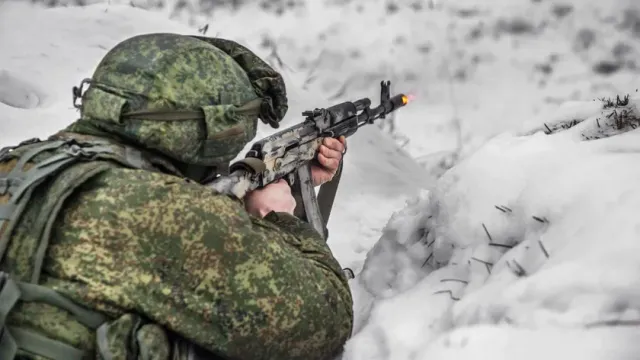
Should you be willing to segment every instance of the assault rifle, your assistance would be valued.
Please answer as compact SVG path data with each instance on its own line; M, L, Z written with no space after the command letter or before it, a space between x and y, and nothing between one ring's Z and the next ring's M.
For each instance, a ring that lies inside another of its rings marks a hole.
M294 215L310 224L327 240L328 234L327 225L342 169L342 163L333 179L321 186L317 197L312 183L310 166L316 157L323 138L328 137L337 138L341 136L350 137L361 127L368 124L373 124L376 119L383 119L390 113L407 104L410 98L401 93L390 98L390 82L382 81L381 86L381 101L379 106L372 108L370 98L363 98L353 102L344 102L325 109L318 109L303 112L304 121L300 123L266 137L254 143L243 159L231 164L228 175L216 179L208 185L221 193L232 194L241 199L249 191L263 187L282 178L288 181L297 204Z

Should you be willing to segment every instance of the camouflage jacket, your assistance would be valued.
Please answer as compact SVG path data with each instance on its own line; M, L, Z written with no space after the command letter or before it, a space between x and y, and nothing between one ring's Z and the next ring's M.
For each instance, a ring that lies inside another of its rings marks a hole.
M4 326L0 344L0 359L11 359L12 351L21 359L215 359L327 359L337 354L350 334L352 323L352 300L346 279L328 247L307 224L288 214L271 213L262 220L249 215L239 200L216 193L201 185L169 173L172 166L136 150L113 143L76 141L72 139L22 145L0 156L0 269L10 277L0 278L0 326Z

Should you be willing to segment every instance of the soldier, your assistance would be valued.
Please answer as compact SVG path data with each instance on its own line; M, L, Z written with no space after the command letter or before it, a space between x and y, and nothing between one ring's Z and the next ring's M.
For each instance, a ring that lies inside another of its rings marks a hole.
M256 134L257 118L276 127L287 111L286 90L281 76L247 49L229 40L171 34L149 34L126 39L109 52L98 66L86 90L75 88L74 95L82 99L80 119L45 141L28 141L0 153L0 287L0 359L123 359L329 359L338 354L352 330L352 297L341 268L320 236L307 224L292 215L295 204L286 181L250 193L242 200L214 192L201 184L226 169L231 161ZM331 179L341 161L345 140L326 139L312 173L316 185Z

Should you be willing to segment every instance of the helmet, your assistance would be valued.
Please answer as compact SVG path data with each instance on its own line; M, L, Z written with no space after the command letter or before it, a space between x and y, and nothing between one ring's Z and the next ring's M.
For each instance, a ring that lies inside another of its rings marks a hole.
M287 111L286 90L281 76L249 50L232 41L220 39L171 34L147 34L130 38L116 45L102 60L91 78L82 81L89 84L88 89L74 88L74 105L79 96L83 102L78 106L82 117L68 130L97 129L101 133L129 144L158 152L173 160L190 165L225 167L255 135L258 117L275 128Z

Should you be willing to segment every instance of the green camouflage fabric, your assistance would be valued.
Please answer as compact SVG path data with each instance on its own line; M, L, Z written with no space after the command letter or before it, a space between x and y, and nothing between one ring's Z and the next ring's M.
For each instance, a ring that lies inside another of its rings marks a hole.
M225 196L214 194L204 187L172 176L131 169L115 169L94 178L72 199L56 227L45 270L59 279L76 280L48 282L58 291L85 305L118 315L124 312L138 312L155 322L210 351L229 359L328 359L340 349L351 331L352 305L348 286L339 265L322 239L308 225L289 215L272 213L263 220L249 216L240 202Z
M260 113L260 117L263 122L277 128L279 123L285 115L288 109L288 105L285 84L282 76L248 49L230 40L223 39L194 36L196 38L209 43L222 50L234 59L247 73L247 75L251 80L254 90L263 100Z
M85 156L37 187L13 230L4 257L0 257L0 269L10 273L17 280L35 282L109 318L98 329L90 328L64 310L43 302L20 302L8 316L7 324L32 331L91 353L87 358L118 360L281 359L331 359L338 354L350 335L353 321L352 299L346 278L326 243L308 224L288 214L272 213L262 220L246 213L241 200L213 192L208 188L182 176L174 165L220 166L231 159L255 135L256 119L244 104L260 101L258 116L275 120L286 113L286 93L279 77L271 69L250 73L250 66L266 67L245 49L193 37L170 34L149 34L128 39L112 49L98 67L82 99L81 118L52 139L78 139L83 149L96 140L108 142L114 150L107 154ZM0 175L8 173L25 149L40 146L36 144L15 149L9 159L0 160ZM127 160L130 148L140 148L145 168ZM59 148L35 157L34 162L39 164L61 153ZM38 275L33 262L41 248L46 250ZM37 360L50 358L22 351L17 358ZM172 112L188 116L159 119L151 115ZM8 195L0 193L0 204L9 200ZM195 109L202 116L191 119Z
M352 323L352 300L347 281L327 245L309 225L287 214L271 213L264 220L247 215L240 201L210 191L202 185L174 176L111 165L110 169L93 177L68 199L65 208L55 223L41 278L42 284L89 308L98 310L115 319L109 327L107 348L113 359L128 359L146 349L150 359L187 359L188 351L182 351L183 357L173 357L180 351L169 351L185 339L222 359L328 359L337 354L350 334ZM93 334L67 314L45 304L28 303L20 305L8 323L30 328L83 349L93 349ZM38 219L40 207L32 207L25 216L9 249L6 261L19 275L28 276L29 260L25 248L33 244L29 225ZM36 203L43 207L47 197L36 196ZM132 314L138 314L149 320L145 323ZM73 168L64 173L70 177Z
M286 91L282 77L254 55L248 56L249 51L245 47L241 52L242 65L248 69L254 65L259 69L248 72L229 55L202 38L172 34L147 34L134 37L118 44L104 57L91 78L89 88L82 94L81 119L69 127L68 131L113 137L144 148L157 151L173 159L186 164L225 167L255 135L258 115L264 117L273 125L282 119L287 109ZM196 118L161 121L145 118L145 115L183 111L199 111L204 118ZM236 110L249 102L262 99L255 113L246 115ZM226 40L225 50L235 53L234 47L241 49L239 44Z

